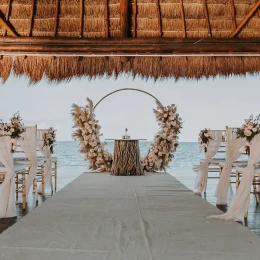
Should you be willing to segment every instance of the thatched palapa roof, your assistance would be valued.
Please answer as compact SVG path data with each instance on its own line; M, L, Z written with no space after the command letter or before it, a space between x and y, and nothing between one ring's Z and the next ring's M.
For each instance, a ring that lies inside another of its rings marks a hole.
M260 0L254 0L98 0L0 0L0 65L0 76L5 82L11 73L18 76L27 75L34 82L38 82L45 74L48 79L57 81L70 79L74 76L78 77L85 76L92 78L106 76L112 76L116 77L121 73L125 73L146 78L162 79L172 77L176 79L183 78L197 78L215 76L244 75L248 73L260 73Z

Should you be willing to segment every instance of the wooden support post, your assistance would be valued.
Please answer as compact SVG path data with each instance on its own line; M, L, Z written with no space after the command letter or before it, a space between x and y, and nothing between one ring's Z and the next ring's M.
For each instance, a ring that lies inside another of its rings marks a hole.
M258 0L258 1L253 7L247 15L238 26L230 35L229 37L232 38L236 36L241 30L250 19L256 11L260 6L260 0Z
M8 2L8 6L6 16L6 21L8 24L9 20L10 12L11 8L11 4L12 0L9 0ZM3 37L4 36L6 36L7 31L5 28L4 33Z
M33 0L32 1L32 5L31 12L30 23L29 32L29 36L33 35L32 34L33 25L33 21L35 9L35 2L37 1Z
M132 7L133 11L133 38L136 38L137 36L137 0L134 0L133 5L133 9Z
M210 22L208 11L207 0L203 0L203 5L205 18L207 23L208 33L208 35L211 39L212 37Z
M83 37L83 33L84 21L84 0L80 0L80 37Z
M158 24L159 32L159 36L162 37L162 28L161 13L159 0L156 0L156 5L158 17Z
M121 37L123 38L127 38L129 35L129 11L128 0L120 0L120 25Z
M55 18L54 33L54 37L58 36L57 35L58 26L59 18L59 0L56 0L56 9Z
M105 10L105 17L104 15L105 19L104 17L105 21L104 21L105 23L105 32L106 38L109 38L109 9L108 0L104 0Z
M183 34L183 38L186 38L187 34L186 35L186 30L185 15L183 3L183 0L180 0L180 9L182 22Z

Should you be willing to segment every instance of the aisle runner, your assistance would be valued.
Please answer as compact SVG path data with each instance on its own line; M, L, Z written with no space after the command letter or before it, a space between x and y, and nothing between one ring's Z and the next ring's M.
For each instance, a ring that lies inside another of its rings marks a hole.
M259 239L246 228L232 221L210 220L205 218L207 216L220 213L217 209L201 198L196 196L184 186L167 174L148 174L144 176L130 177L114 177L107 174L84 174L45 202L41 206L30 213L0 236L0 260L11 260L15 259L24 260L107 260L188 260L192 259L209 260L230 260L259 259L260 252Z

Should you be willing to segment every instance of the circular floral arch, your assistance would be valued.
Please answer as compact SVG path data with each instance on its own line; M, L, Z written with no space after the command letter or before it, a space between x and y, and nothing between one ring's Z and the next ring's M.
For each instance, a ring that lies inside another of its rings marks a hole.
M100 137L102 134L100 133L101 127L98 120L96 120L94 111L97 106L107 97L117 92L127 90L132 90L142 92L154 98L156 101L157 108L153 110L160 129L155 136L153 141L147 154L141 161L144 171L149 172L164 170L172 159L178 145L178 135L182 126L182 120L177 112L177 108L174 104L164 107L158 99L151 94L142 90L130 88L123 88L110 93L105 96L94 106L92 101L88 98L87 99L88 104L83 107L73 104L71 113L74 121L74 127L76 129L72 136L76 139L79 140L81 149L79 150L86 155L85 159L89 161L90 165L90 169L110 172L113 160L112 156L108 151L104 149L105 143L100 142Z

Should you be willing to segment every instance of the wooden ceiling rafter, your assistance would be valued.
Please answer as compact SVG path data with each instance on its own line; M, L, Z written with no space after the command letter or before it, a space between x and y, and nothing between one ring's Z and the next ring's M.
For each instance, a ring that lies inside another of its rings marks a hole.
M59 2L61 1L57 0L56 0L55 9L55 17L54 32L54 37L58 36L57 35L58 28L59 18L59 10L60 4Z
M105 22L104 20L105 24L105 37L108 38L110 37L109 32L109 11L108 0L104 0L105 12L105 17L104 15Z
M157 20L158 18L158 24L159 36L162 37L162 23L161 14L160 1L158 0L156 0L157 18L158 16Z
M32 30L34 21L33 17L34 19L35 7L36 1L34 0L32 0L31 12L30 21L29 32L29 36L33 35L32 34Z
M9 18L11 9L11 4L12 0L9 0L8 3L7 11L6 16L6 22L8 23L9 22ZM4 31L4 35L2 36L6 36L7 30L6 28Z
M236 11L235 7L234 0L230 0L230 5L232 18L233 28L236 29L237 28L236 17Z
M1 24L4 28L11 36L16 37L17 37L17 35L13 29L11 27L8 22L1 17L0 18L0 26Z
M80 6L80 35L78 36L83 37L84 20L84 0L80 0L79 4Z
M133 3L133 8L132 6L133 14L133 38L136 38L137 36L137 0L134 0Z
M255 5L254 5L246 16L237 27L230 35L229 37L232 38L236 36L243 28L257 10L260 6L260 0L258 0Z
M209 15L208 11L207 0L203 0L203 6L204 14L206 21L207 25L208 35L211 39L212 37L211 27L210 22Z
M125 38L129 37L129 5L128 0L120 0L120 34L121 38Z
M183 38L186 38L187 36L186 28L185 15L184 9L183 0L180 0L180 7L181 19L183 31Z

